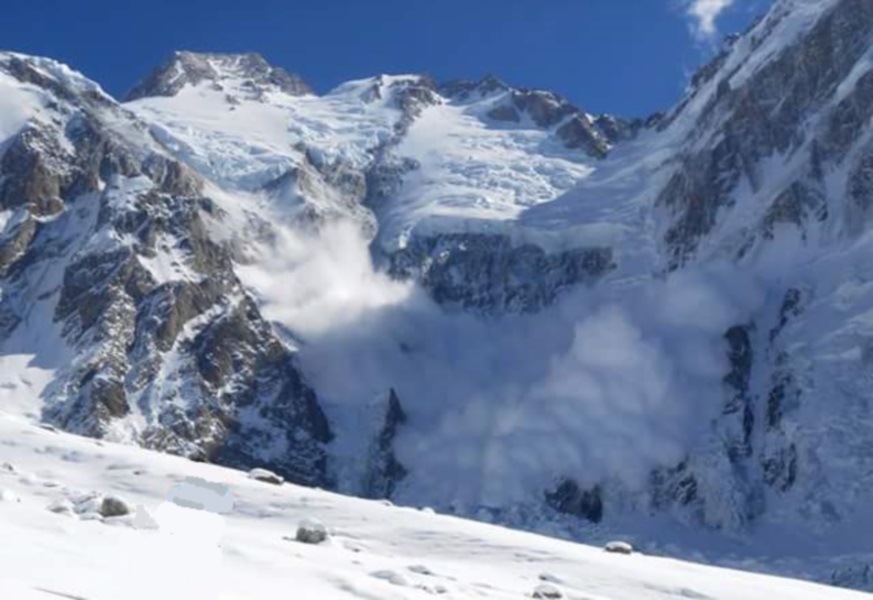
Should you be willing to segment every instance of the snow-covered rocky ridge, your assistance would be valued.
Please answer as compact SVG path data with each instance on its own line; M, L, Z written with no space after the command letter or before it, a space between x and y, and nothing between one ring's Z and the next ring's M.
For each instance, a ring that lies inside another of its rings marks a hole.
M49 59L0 54L0 403L6 409L74 431L236 467L266 466L297 483L439 509L561 535L605 539L616 533L671 546L671 553L740 564L745 556L770 569L870 589L873 548L861 533L873 522L869 363L870 275L864 265L869 245L873 8L864 0L783 0L696 76L686 97L672 110L638 122L588 114L551 92L512 88L495 78L440 84L418 75L372 77L316 96L300 79L254 56L176 54L119 104L84 77Z
M3 598L30 600L65 598L151 600L155 598L198 600L257 598L391 599L450 598L507 599L534 598L612 600L707 598L715 600L861 600L866 594L787 579L703 566L640 553L626 555L437 514L414 507L393 507L381 501L360 500L291 485L275 486L250 479L242 472L45 430L0 414L4 462L0 466L0 589ZM331 536L322 544L308 545L294 541L298 523L318 518ZM122 515L102 517L85 506L98 495L114 497Z

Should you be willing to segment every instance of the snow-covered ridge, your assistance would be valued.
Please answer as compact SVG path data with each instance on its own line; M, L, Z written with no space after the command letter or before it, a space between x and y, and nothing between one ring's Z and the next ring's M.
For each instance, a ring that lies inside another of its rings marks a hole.
M179 51L158 67L145 79L132 89L125 97L128 101L150 96L173 96L187 86L196 86L203 83L209 83L216 91L221 91L228 87L238 93L243 87L249 94L260 95L269 90L276 90L292 95L303 95L312 94L311 90L302 79L270 64L258 53L236 54L210 54Z
M736 564L754 558L768 568L856 587L871 586L869 544L859 533L870 520L869 403L871 277L864 258L870 249L873 7L865 0L781 3L698 76L683 106L641 125L590 115L551 92L510 87L494 78L442 86L416 75L384 75L351 82L321 96L284 89L269 66L250 56L180 54L161 73L168 92L120 104L82 88L67 89L33 58L5 68L0 150L0 361L0 396L11 408L69 429L243 468L266 466L289 480L575 537L606 540L616 533L670 547L670 553Z
M44 81L32 81L33 73L52 81L60 89L68 90L78 94L90 94L108 101L112 100L110 96L103 91L99 84L89 79L81 73L58 61L49 58L32 56L13 52L0 52L0 67L8 74L25 78L23 83L30 83L38 85L45 85ZM25 65L33 70L31 74L27 74L22 70Z
M252 96L230 77L217 89L213 80L190 81L170 95L139 96L127 106L153 125L154 134L174 153L207 177L229 187L255 191L286 174L313 166L321 172L342 164L366 173L376 168L394 169L405 180L389 206L375 199L379 188L368 190L370 204L379 222L379 241L388 252L400 247L413 231L465 231L479 223L484 234L497 222L512 223L513 235L552 247L553 232L539 236L532 219L522 224L518 218L527 207L559 197L592 172L600 158L615 144L632 135L630 126L605 116L595 119L550 92L517 90L488 78L473 84L458 83L440 87L418 75L384 75L344 83L324 96L296 95L273 89ZM306 191L298 188L283 196L293 202L307 201ZM565 246L573 235L564 235ZM500 109L510 107L512 116ZM212 55L201 55L207 63Z

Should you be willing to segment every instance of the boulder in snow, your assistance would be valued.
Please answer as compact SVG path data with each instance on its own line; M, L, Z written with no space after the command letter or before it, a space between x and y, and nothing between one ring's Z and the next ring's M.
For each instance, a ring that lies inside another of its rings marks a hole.
M324 524L314 519L307 519L299 523L295 538L299 542L309 544L319 544L325 542L328 538L328 531Z
M260 468L255 468L248 472L249 478L259 481L276 485L282 485L284 482L284 478L268 470Z
M99 515L100 519L125 516L131 514L133 510L130 504L120 497L111 495L107 496L96 492L77 497L73 502L73 508L74 512L84 519L88 517L92 519Z
M116 496L107 496L102 499L98 513L106 518L125 516L131 514L133 511L132 507L124 500Z
M541 584L535 588L532 594L532 598L539 599L554 600L564 598L562 593L556 586L549 584Z
M618 541L613 541L606 544L604 548L606 552L629 555L633 553L634 549L633 549L632 545L626 542Z

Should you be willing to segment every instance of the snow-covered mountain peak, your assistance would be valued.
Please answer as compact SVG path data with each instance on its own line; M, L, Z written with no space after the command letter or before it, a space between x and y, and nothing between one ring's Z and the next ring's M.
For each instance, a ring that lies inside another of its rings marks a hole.
M0 74L4 74L16 81L19 88L30 86L52 93L64 100L85 99L105 103L114 102L110 96L95 82L89 79L81 73L58 61L48 58L10 52L0 52Z
M207 83L216 91L243 92L259 95L272 91L279 91L292 96L313 94L311 89L301 78L282 69L271 65L258 53L230 54L177 51L126 95L127 101L156 96L174 96L186 86L197 86Z
M868 0L783 0L700 72L680 106L645 123L591 114L553 91L508 86L495 77L438 86L422 75L384 75L345 83L326 95L288 93L259 56L178 53L154 79L151 93L121 105L99 93L99 87L52 61L3 54L0 73L0 401L72 431L117 439L236 467L264 466L298 482L566 533L632 531L722 560L753 554L779 558L779 569L871 588L869 543L855 534L871 521L870 382L873 275L866 266L873 237L873 4ZM741 549L725 539L725 532L750 542Z
M609 115L592 115L573 104L559 93L549 90L512 87L494 75L488 75L478 81L458 80L448 82L440 86L440 93L458 104L485 104L489 106L482 116L494 123L508 125L526 123L531 126L553 131L567 148L580 149L593 157L604 158L616 143L633 138L643 125L639 120L628 120Z
M423 87L434 90L436 86L429 76L418 74L380 74L375 76L343 82L326 94L332 96L355 95L367 103L384 97L386 90L401 89L408 87Z
M460 100L467 100L473 93L479 97L486 96L507 91L511 89L509 85L495 75L488 74L478 81L461 79L448 81L440 85L440 92L447 97Z

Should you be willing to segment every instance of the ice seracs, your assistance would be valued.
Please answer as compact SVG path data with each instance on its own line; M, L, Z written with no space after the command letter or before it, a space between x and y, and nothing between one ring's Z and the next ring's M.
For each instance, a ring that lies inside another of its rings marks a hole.
M179 54L128 102L119 104L87 78L52 60L0 53L0 410L51 424L59 441L69 431L241 469L243 482L269 495L287 492L244 477L251 468L267 468L285 481L362 495L588 540L596 546L626 536L643 550L732 562L739 556L762 569L863 586L870 560L855 533L870 517L869 415L864 399L870 396L871 248L871 7L865 0L782 1L697 75L683 101L662 115L641 122L591 114L550 91L518 88L494 79L445 86L419 75L385 75L354 81L318 96L254 55ZM33 470L17 482L48 495L59 493L56 475ZM361 579L385 587L369 573L397 570L414 586L418 576L401 565L368 564ZM200 499L155 517L172 532ZM60 519L36 503L55 526L97 525L104 517L89 509L94 523ZM77 465L81 456L46 450L61 464ZM110 489L85 481L75 493ZM511 592L529 594L533 578ZM604 561L632 562L599 552Z

